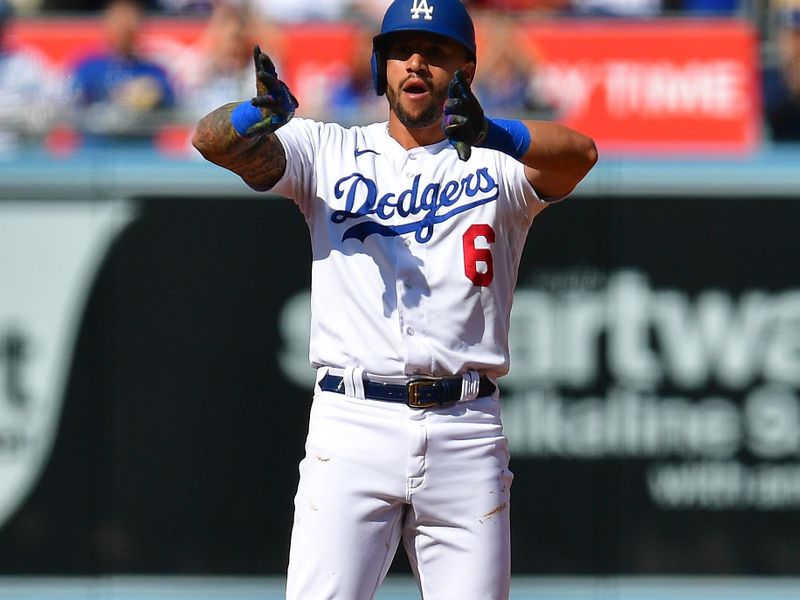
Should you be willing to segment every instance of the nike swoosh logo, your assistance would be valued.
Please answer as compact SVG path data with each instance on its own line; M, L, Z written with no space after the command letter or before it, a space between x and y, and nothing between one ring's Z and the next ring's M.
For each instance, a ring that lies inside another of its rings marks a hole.
M381 154L376 151L371 149L360 149L356 148L354 151L354 157L357 158L363 154L372 153L376 155L380 155Z

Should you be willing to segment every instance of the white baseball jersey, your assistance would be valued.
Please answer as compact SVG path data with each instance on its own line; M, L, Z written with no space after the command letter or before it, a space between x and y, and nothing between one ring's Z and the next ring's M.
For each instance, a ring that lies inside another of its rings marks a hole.
M360 367L370 374L389 376L426 375L442 376L477 371L497 378L509 370L508 334L511 305L521 253L533 218L546 206L527 181L522 164L501 152L475 147L468 162L461 161L447 140L428 146L406 150L388 134L387 122L353 128L296 118L276 132L286 151L287 172L271 190L295 200L310 228L313 254L310 358L313 366Z

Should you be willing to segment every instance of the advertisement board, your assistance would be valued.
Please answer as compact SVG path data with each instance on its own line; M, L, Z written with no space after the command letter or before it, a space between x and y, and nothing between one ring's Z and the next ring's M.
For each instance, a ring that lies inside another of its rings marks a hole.
M0 436L0 488L5 502L0 534L2 573L160 573L281 574L285 568L292 504L313 382L308 362L308 291L310 255L303 217L289 201L272 198L148 198L131 199L107 213L89 199L53 206L0 202L0 223L10 225L0 242L4 283L0 314L0 403L4 423ZM578 196L547 209L535 221L523 257L512 321L512 371L499 382L515 477L512 507L514 572L518 574L676 574L795 575L800 572L795 533L800 525L800 275L791 258L800 253L793 225L800 217L800 204L789 198L626 197Z
M590 21L572 24L555 23L522 25L516 38L534 62L534 83L540 95L555 107L561 122L593 136L603 150L624 153L658 152L727 153L749 153L761 142L761 94L758 70L758 41L755 32L745 22L725 21L664 20L649 22Z
M502 30L503 40L493 37L493 16L483 14L477 18L479 58L509 44L523 53L514 58L524 63L532 94L552 109L554 118L593 136L602 152L639 155L643 153L742 155L754 151L761 142L762 116L757 32L747 21L678 19L654 21L555 20L514 22ZM369 62L369 33L352 22L261 27L254 36L275 58L282 76L300 100L299 116L336 119L338 115L324 114L333 84L351 70L360 51L364 66ZM78 57L101 44L101 31L93 20L24 20L13 27L10 36L14 43L40 50L54 68L66 73ZM203 22L162 18L149 21L141 34L142 51L163 64L180 85L212 51L204 37L205 26ZM492 77L478 66L478 77Z

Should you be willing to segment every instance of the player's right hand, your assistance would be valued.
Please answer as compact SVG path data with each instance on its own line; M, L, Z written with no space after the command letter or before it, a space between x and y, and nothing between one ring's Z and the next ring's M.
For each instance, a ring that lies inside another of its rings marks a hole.
M279 79L273 62L268 55L261 51L260 46L256 45L253 51L256 75L256 96L250 100L252 105L261 109L263 120L250 127L247 131L248 136L273 132L290 121L299 105L298 102L285 83Z

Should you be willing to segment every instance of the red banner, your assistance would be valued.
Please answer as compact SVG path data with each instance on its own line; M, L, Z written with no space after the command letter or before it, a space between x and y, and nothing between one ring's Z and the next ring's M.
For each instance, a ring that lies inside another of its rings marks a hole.
M531 63L533 84L539 96L556 108L556 119L594 136L603 152L654 152L743 153L753 150L761 140L761 96L758 84L758 38L749 23L729 20L671 20L647 22L601 21L554 21L516 24L510 42L525 51ZM281 27L278 39L267 36L262 46L277 54L283 77L309 108L325 102L319 95L327 79L338 77L348 66L359 39L352 24L334 24ZM95 21L85 20L18 21L10 34L16 43L39 48L57 68L64 69L77 56L100 43L100 31ZM148 22L142 37L143 48L164 64L191 64L192 56L202 59L200 44L204 23L161 19ZM482 36L482 44L494 43Z
M557 106L562 122L593 135L605 149L624 151L700 151L747 152L760 141L761 106L758 82L757 37L746 23L734 21L667 21L646 23L612 22L533 25L520 27L520 42L540 61L537 86L541 94Z

